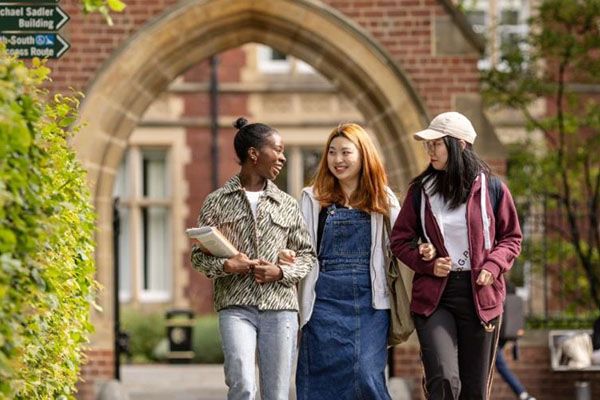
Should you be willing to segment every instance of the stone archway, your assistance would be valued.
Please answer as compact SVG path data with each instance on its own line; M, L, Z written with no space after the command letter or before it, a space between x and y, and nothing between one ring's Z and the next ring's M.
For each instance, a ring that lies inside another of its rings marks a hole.
M88 124L73 140L74 147L89 172L90 182L98 215L97 254L98 280L108 288L112 284L112 193L115 174L126 147L127 139L150 104L175 78L191 66L213 55L249 42L259 42L304 60L317 69L345 94L363 114L382 146L392 184L401 187L426 164L409 133L419 130L427 121L425 109L405 75L389 56L368 34L352 21L325 4L308 0L283 0L274 5L270 0L206 0L184 2L175 6L137 32L106 63L89 89L82 107L81 119ZM105 290L99 301L105 312L92 316L96 329L92 343L92 349L112 349L112 312L110 290Z

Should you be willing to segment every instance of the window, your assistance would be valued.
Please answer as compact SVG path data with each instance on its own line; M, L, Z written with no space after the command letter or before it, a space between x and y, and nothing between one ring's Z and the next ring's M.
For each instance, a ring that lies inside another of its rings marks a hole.
M171 297L172 273L172 253L171 200L169 182L169 150L165 148L147 148L134 146L129 149L119 169L116 181L114 195L120 198L119 272L120 282L119 290L121 302L133 299L141 301L168 301Z
M287 161L286 166L278 176L275 182L281 190L285 191L294 197L299 198L302 188L310 184L315 173L316 173L322 154L322 147L302 146L287 146L285 154Z
M317 149L305 148L302 151L303 177L303 186L306 186L310 184L318 168L320 160L321 160L323 153L321 148Z
M295 71L302 73L315 73L314 69L308 64L302 61L270 47L263 45L258 45L258 69L264 73L288 73Z
M485 33L486 17L486 13L482 10L472 10L466 12L467 19L473 28L476 33L484 35Z
M475 32L485 36L487 44L485 58L478 63L480 69L487 69L498 63L504 50L516 45L528 34L529 0L479 0L476 2L463 2L465 7L469 7L465 12L467 17Z
M258 66L261 71L268 73L288 73L291 69L291 65L288 59L287 55L280 52L267 46L259 45L258 48Z

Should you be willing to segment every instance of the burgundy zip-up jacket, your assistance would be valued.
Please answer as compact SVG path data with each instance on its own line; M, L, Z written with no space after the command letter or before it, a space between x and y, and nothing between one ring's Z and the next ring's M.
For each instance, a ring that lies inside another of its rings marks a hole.
M481 321L487 323L502 314L506 291L503 274L511 268L515 259L520 254L522 235L517 213L512 197L507 187L502 183L502 195L497 206L497 211L495 216L489 197L486 193L487 214L490 221L489 233L492 245L490 250L485 250L481 206L481 183L479 177L473 183L467 202L467 219L471 266L471 277L474 301L477 313ZM437 277L433 274L434 260L423 261L414 243L417 236L420 210L415 210L413 204L413 192L416 186L411 184L391 234L391 249L394 255L415 272L413 280L411 311L416 314L428 316L436 309L449 277ZM431 209L427 195L425 199L425 228L429 238L437 251L437 257L448 257L448 252L445 247L442 235ZM491 272L495 279L491 285L481 286L475 283L482 268Z

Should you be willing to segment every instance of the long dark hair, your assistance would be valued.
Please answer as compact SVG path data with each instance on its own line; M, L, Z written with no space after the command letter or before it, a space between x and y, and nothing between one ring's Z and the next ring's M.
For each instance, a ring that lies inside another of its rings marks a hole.
M421 187L430 180L433 182L432 193L441 195L451 210L466 202L475 178L483 171L488 177L492 175L490 167L473 151L472 144L466 143L465 150L461 149L461 145L460 140L446 135L443 139L447 149L448 155L447 165L445 170L436 170L431 164L420 174L411 181Z
M259 123L255 123L249 124L246 118L240 117L234 122L233 126L238 129L238 130L234 138L234 148L240 164L244 164L248 158L248 150L252 147L259 149L264 145L268 137L277 132L276 130L265 124Z

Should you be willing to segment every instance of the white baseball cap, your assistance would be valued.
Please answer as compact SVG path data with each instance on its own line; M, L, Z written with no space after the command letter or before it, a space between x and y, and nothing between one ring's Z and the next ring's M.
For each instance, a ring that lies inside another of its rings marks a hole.
M412 136L417 140L433 140L441 138L445 136L449 136L464 140L468 143L473 144L477 135L473 126L469 119L462 114L457 112L446 112L438 115L431 121L427 129L417 132Z

